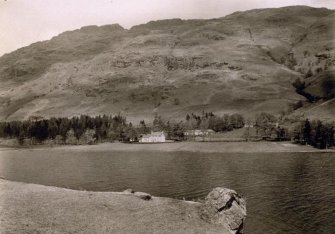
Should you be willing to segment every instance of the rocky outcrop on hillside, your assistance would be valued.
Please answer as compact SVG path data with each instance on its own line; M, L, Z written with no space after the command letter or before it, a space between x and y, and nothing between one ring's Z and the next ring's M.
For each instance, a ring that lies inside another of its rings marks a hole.
M264 111L275 114L295 112L306 115L321 114L325 117L334 117L333 108L334 84L334 10L301 6L294 6L274 9L259 9L235 13L222 18L206 20L185 20L177 19L154 21L126 30L119 25L89 26L76 30L62 33L48 41L38 42L0 57L0 119L12 120L26 118L30 116L70 116L84 114L90 115L123 113L133 119L151 119L155 112L173 118L183 118L187 112L211 111L220 114L228 112L238 112L249 116ZM303 92L297 93L292 84L298 79L306 83ZM304 105L298 110L291 109L298 102ZM319 97L312 104L307 96Z

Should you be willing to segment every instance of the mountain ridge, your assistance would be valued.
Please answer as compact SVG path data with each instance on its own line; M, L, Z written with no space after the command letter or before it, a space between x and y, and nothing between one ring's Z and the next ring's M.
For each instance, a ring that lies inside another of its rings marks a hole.
M188 112L213 111L217 113L237 112L250 116L263 111L279 114L284 111L288 114L306 117L315 117L322 112L327 120L334 117L333 88L325 93L322 88L325 82L332 84L334 80L334 28L335 10L297 6L291 7L249 10L244 12L236 12L224 17L205 20L186 20L176 19L153 21L127 29L117 24L100 26L86 26L79 29L62 33L48 41L38 42L0 57L0 119L5 120L23 119L33 115L48 117L55 116L70 116L84 114L102 114L123 113L134 119L150 119L156 112L171 118L181 118ZM305 83L304 91L316 97L315 103L309 103L304 96L298 94L292 84L298 79ZM300 100L304 105L295 111L291 108Z

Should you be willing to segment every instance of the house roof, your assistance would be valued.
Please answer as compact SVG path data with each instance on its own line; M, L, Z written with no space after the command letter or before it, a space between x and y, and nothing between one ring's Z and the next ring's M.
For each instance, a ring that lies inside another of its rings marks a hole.
M207 129L203 130L196 129L194 130L187 130L187 132L215 132L211 129Z
M163 132L152 132L152 133L144 135L141 137L143 138L158 137L162 137L164 135L165 137L165 133Z

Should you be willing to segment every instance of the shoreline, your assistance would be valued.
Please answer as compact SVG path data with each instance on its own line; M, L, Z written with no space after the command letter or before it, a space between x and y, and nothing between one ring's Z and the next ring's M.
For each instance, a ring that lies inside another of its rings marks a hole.
M156 152L177 152L222 153L296 153L314 152L325 153L335 153L335 149L318 149L308 145L300 145L289 142L274 142L260 141L258 142L181 142L146 144L114 143L102 143L94 145L37 145L26 147L21 147L0 145L0 151L11 150L68 150L94 152L110 152L108 151L134 152L141 151L146 152L151 151Z
M122 192L99 192L81 191L55 187L11 181L0 179L0 233L20 233L24 232L31 233L141 233L217 233L230 234L235 232L229 222L233 220L239 220L243 217L243 213L236 209L230 210L234 213L223 213L224 219L224 223L216 223L203 219L202 214L208 205L204 203L180 200L162 197L155 197L145 193L139 192L134 192L130 190Z

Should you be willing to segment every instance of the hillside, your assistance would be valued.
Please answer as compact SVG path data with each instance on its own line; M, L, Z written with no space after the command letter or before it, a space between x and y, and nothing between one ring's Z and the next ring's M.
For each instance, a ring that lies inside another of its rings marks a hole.
M182 118L188 112L212 111L216 113L237 112L250 116L262 111L278 114L284 111L293 115L316 117L322 112L322 118L330 119L335 116L335 79L334 74L335 56L334 33L335 11L323 8L314 8L302 6L294 6L274 9L260 9L234 13L222 18L206 20L187 20L175 19L150 22L146 24L135 26L128 30L119 25L87 26L77 30L62 33L48 41L38 42L0 57L0 120L24 119L34 115L47 117L54 116L70 116L82 114L111 114L121 112L133 119L151 119L155 112L171 118ZM309 103L304 96L297 94L292 83L298 79L305 82L304 92L319 98L313 103ZM301 99L304 106L292 112L292 106Z

